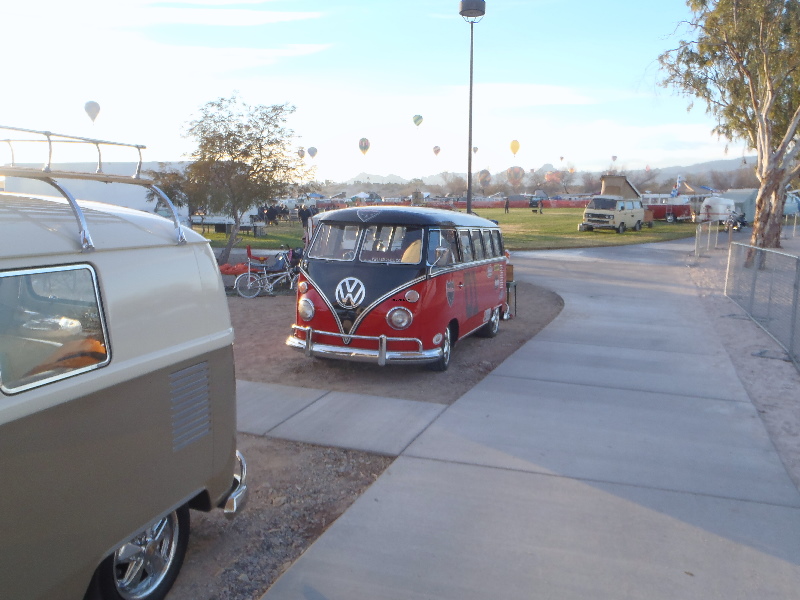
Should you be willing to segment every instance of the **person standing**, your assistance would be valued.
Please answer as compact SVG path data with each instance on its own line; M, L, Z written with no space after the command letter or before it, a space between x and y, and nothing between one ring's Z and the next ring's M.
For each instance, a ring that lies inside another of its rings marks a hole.
M509 210L510 204L508 196L505 201L505 207L504 205L505 211L505 213L509 213Z
M277 225L277 209L274 205L270 205L267 210L267 217L268 225Z
M304 232L303 238L304 240L304 245L307 246L310 240L309 221L312 215L311 211L307 208L305 204L302 204L298 212L298 218L300 219Z

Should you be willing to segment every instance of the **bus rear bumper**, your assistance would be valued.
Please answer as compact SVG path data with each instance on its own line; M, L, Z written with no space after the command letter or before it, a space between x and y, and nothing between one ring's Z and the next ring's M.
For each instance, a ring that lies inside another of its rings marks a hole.
M305 340L292 335L286 339L286 346L302 351L306 356L313 357L329 358L376 364L382 366L388 364L423 364L433 362L439 359L442 353L441 348L423 350L421 340L414 338L391 338L384 335L378 336L360 336L354 335L348 336L338 333L318 332L310 328L295 325L291 328L305 332ZM340 346L320 343L314 341L315 334L338 337L349 340L354 339L375 341L377 349L351 348L345 345ZM413 351L389 351L387 347L389 342L412 342L417 344L419 350Z
M240 451L236 449L236 460L238 464L239 473L234 474L232 488L221 504L225 516L230 519L240 513L246 504L249 493L247 482L247 466L244 457Z

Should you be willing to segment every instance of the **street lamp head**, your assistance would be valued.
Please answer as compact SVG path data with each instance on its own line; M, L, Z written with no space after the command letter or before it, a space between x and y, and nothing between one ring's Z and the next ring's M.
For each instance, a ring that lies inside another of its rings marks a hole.
M460 3L460 8L459 13L467 22L478 22L485 14L485 0L462 0Z

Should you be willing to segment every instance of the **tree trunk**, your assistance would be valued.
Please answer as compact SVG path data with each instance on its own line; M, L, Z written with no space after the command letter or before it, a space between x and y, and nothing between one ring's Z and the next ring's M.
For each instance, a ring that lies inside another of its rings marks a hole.
M241 226L240 218L235 217L228 239L226 246L222 251L218 259L218 264L222 265L228 263L233 246L241 240L238 236Z
M781 248L780 239L783 211L786 195L782 169L777 172L772 172L761 184L756 200L756 211L753 223L753 230L751 238L751 245L763 248Z

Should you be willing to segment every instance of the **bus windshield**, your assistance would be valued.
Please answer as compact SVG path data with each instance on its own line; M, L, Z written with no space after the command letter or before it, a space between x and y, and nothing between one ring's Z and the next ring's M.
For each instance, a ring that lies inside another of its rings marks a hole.
M592 209L601 210L615 210L617 206L617 200L610 198L595 197L590 200L586 208Z
M308 254L310 258L341 260L354 260L356 246L358 239L359 229L358 225L332 224L323 223L319 228Z
M366 228L359 257L362 262L374 262L416 264L421 261L422 237L422 229L418 227L383 225L373 225Z

